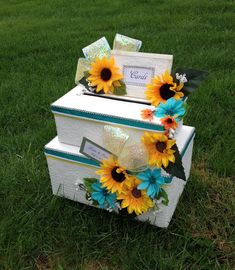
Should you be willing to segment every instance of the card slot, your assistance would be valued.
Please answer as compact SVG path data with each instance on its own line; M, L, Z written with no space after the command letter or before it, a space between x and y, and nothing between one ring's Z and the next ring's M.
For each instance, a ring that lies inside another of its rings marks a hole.
M142 101L134 100L118 97L114 96L116 97L107 96L102 94L98 95L93 93L86 93L88 92L84 93L84 95L93 96L101 98L116 100L118 101L125 102L140 104L147 105L151 105L150 102L146 101Z

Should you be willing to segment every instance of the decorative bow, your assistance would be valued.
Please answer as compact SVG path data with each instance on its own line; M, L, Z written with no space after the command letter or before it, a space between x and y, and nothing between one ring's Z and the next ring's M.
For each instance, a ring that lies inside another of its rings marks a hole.
M136 143L132 141L127 133L121 128L115 127L108 125L104 125L104 142L106 149L117 156L120 164L128 170L135 172L146 170L148 166L148 153L146 149L142 143Z
M95 60L96 57L101 58L105 56L110 56L111 52L111 49L109 44L106 38L102 36L102 38L89 45L82 49L85 58L79 58L78 61L75 79L75 83L78 84L80 80L84 77L84 72L90 69L91 62ZM132 51L139 51L141 47L142 43L142 41L125 36L120 34L116 34L113 44L113 50Z

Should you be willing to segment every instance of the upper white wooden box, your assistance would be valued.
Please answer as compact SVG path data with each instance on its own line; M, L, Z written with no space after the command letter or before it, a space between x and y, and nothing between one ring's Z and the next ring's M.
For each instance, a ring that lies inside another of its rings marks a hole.
M110 99L102 96L99 97L91 95L81 94L83 87L80 84L55 102L51 106L55 119L58 137L61 142L77 146L81 145L84 136L102 146L103 146L103 130L105 125L111 125L115 127L120 127L125 130L125 131L133 141L140 141L144 131L153 132L165 132L164 127L161 123L159 118L154 117L153 121L145 120L141 119L141 110L148 108L153 108L153 106L140 102L129 100ZM180 130L182 123L180 123L177 132Z

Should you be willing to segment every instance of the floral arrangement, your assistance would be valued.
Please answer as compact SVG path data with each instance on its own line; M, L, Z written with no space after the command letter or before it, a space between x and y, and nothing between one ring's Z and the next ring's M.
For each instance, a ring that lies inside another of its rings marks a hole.
M171 182L174 176L185 181L186 179L181 156L174 138L175 131L185 115L187 108L186 100L188 95L196 89L205 78L207 76L207 72L190 69L177 69L172 75L166 70L161 76L154 77L146 87L146 97L154 108L150 108L145 109L140 112L141 118L148 121L153 121L155 117L159 118L166 131L162 133L158 132L145 132L142 137L141 144L134 147L134 156L136 150L136 156L140 155L140 148L144 148L141 155L147 153L145 157L141 161L147 160L147 164L139 169L133 169L124 162L122 162L122 154L126 151L119 151L119 155L114 155L107 159L101 161L101 168L95 173L100 177L94 178L84 178L84 187L86 191L87 197L93 204L111 211L115 210L121 212L127 210L128 214L139 215L146 212L150 209L158 209L159 202L168 205L168 199L165 189ZM123 75L115 63L114 58L107 56L107 50L101 50L101 52L106 51L103 56L96 57L97 48L92 47L84 49L89 51L89 55L93 55L86 63L82 77L81 82L87 86L89 90L99 94L103 94L126 95L126 87L123 81ZM126 36L127 42L120 45L134 43L132 49L136 47L135 40L129 40ZM126 161L136 158L129 156ZM115 142L111 141L111 145L115 145ZM104 47L107 49L107 43Z
M93 202L93 204L111 211L113 210L122 211L126 209L129 214L139 215L146 212L151 208L157 209L157 203L160 199L164 205L168 203L167 193L165 192L164 187L167 184L171 182L171 178L166 176L161 176L161 170L157 168L151 169L149 168L143 172L135 173L129 171L119 164L118 160L112 157L108 160L104 160L101 165L101 169L96 172L100 175L100 179L92 178L85 178L84 181L85 188L87 191L87 198Z
M154 109L146 109L141 112L141 117L146 120L153 121L154 116L159 118L165 129L165 133L151 132L145 132L142 137L141 142L148 154L147 166L141 169L141 171L127 169L120 161L121 156L112 156L107 160L103 160L101 164L101 168L96 172L99 178L88 178L84 179L84 185L87 192L87 196L92 203L102 208L121 212L126 209L128 214L139 215L146 212L150 209L158 209L159 202L168 205L168 197L165 188L172 180L175 176L185 181L186 179L181 156L174 138L174 132L185 115L187 106L185 99L190 92L193 92L205 76L204 72L192 70L181 70L174 75L170 75L168 71L163 74L152 79L151 83L147 85L146 96L154 107ZM96 91L103 91L106 93L112 91L119 86L122 76L119 71L115 66L113 58L109 60L105 58L97 60L93 63L87 79L91 85L96 87ZM113 71L111 76L108 70ZM107 70L103 71L106 67Z
M145 132L142 137L140 144L129 146L125 146L126 138L125 133L119 128L109 126L105 126L105 137L107 146L107 141L111 141L113 145L117 145L121 142L120 147L113 147L113 152L118 153L117 155L111 155L109 159L102 160L100 169L96 171L98 178L84 178L84 187L87 193L87 197L93 204L111 211L115 210L123 212L125 208L129 214L139 215L146 212L152 208L157 210L159 202L168 205L168 196L165 187L172 182L173 175L186 180L180 154L176 144L176 140L170 138L163 133L159 133ZM128 164L127 160L133 160L133 164Z
M145 91L146 97L151 103L155 108L153 109L145 109L141 111L141 117L146 120L153 121L154 116L158 117L164 126L164 127L168 136L170 131L174 131L178 126L180 121L182 120L186 113L187 107L186 99L189 94L194 91L207 76L207 72L191 69L177 69L171 76L167 70L161 76L157 76L151 79L151 83L147 84L147 90Z

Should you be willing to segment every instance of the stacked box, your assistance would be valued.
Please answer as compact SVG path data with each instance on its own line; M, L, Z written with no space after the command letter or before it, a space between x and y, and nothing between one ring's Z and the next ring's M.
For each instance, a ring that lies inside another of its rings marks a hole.
M82 186L84 178L98 178L96 171L100 168L100 163L80 153L80 148L84 137L90 140L100 146L106 148L104 137L104 127L119 128L128 135L132 142L140 142L144 132L165 132L164 128L159 118L155 117L151 122L141 118L140 111L153 107L148 102L133 98L123 99L104 96L98 96L84 93L84 86L80 84L58 100L52 104L51 108L55 117L57 132L58 136L45 146L45 152L48 164L53 194L67 198L85 204L94 206L86 195L86 192ZM172 182L165 186L165 190L168 194L169 202L167 206L159 200L158 205L158 209L152 209L145 213L137 216L136 219L143 221L148 221L153 225L166 228L169 224L176 207L181 194L187 181L180 180L182 179L173 176ZM190 173L193 144L195 133L195 129L180 123L175 133L176 144L182 157L182 161L187 180Z

